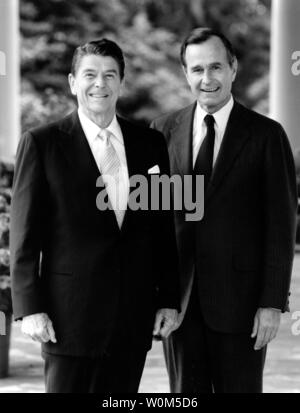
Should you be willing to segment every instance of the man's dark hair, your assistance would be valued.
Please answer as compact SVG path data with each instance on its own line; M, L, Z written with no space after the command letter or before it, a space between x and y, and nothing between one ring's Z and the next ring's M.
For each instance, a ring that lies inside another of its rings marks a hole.
M188 35L182 44L180 52L180 57L182 65L186 68L186 60L185 58L187 46L194 44L199 44L203 43L213 37L218 37L222 42L226 50L228 62L231 67L236 56L234 49L230 41L220 32L216 30L209 28L196 28Z
M79 66L80 62L84 56L90 55L94 55L109 56L115 59L119 67L120 77L122 80L124 77L125 63L123 53L119 46L114 42L105 38L93 41L87 43L82 46L77 47L74 53L72 61L71 70L72 75L75 76Z

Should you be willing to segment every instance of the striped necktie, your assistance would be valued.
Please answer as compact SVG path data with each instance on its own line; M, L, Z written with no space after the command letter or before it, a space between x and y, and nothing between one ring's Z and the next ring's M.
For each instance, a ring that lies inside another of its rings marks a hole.
M101 171L103 175L107 175L113 178L117 179L119 171L121 164L118 156L114 147L111 142L111 133L106 129L101 129L98 135L103 141L105 145L105 149L102 153L101 160Z
M106 129L101 129L97 136L104 142L104 150L101 151L100 158L100 168L110 201L114 210L119 227L121 227L124 217L125 211L119 208L119 200L121 195L119 191L120 189L120 173L121 163L116 151L111 141L112 133Z

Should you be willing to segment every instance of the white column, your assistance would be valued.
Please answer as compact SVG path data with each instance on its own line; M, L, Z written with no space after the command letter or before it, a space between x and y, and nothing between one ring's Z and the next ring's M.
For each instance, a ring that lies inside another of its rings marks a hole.
M19 19L18 0L0 0L0 158L10 158L15 154L20 132L20 120L19 97L20 93L19 86L19 41Z
M271 46L271 68L270 115L284 126L290 140L293 150L300 148L300 0L272 0L272 7Z

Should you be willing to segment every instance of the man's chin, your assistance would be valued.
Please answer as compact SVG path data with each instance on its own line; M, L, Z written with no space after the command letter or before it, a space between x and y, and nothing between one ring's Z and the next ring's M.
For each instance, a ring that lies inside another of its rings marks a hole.
M204 98L206 99L200 98L202 99L198 99L198 101L201 107L206 109L213 109L219 105L219 102L212 98Z
M102 112L106 110L107 110L107 105L106 105L101 102L98 102L90 105L90 110L97 112L98 111Z
M95 114L95 115L99 115L107 113L109 109L107 105L90 105L89 112Z

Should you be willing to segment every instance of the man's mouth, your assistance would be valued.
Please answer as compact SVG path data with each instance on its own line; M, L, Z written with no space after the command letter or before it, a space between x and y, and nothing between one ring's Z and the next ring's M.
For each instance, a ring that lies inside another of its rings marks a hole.
M219 87L215 87L217 88L201 88L201 91L207 93L213 93L218 91L219 89Z
M107 98L108 96L108 94L90 94L89 96L93 98L100 99Z

